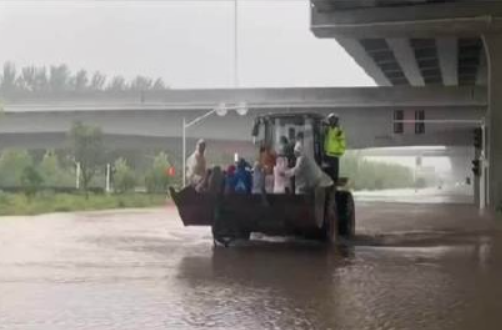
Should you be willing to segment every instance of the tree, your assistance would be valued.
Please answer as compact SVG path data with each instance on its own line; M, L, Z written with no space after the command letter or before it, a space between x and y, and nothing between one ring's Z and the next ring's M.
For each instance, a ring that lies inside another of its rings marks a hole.
M136 179L133 171L128 165L124 158L120 158L115 161L114 166L114 174L113 179L115 191L119 193L123 193L133 191L136 185Z
M396 164L390 164L379 162L366 160L361 155L348 152L341 160L341 175L350 179L349 183L351 187L357 190L368 189L370 190L383 189L408 188L413 186L413 175L411 170L407 167Z
M34 91L47 91L49 88L49 86L46 68L42 66L43 67L36 68L35 73L35 80Z
M16 80L17 74L15 65L11 62L6 62L3 67L3 71L2 75L1 84L0 86L3 92L11 92L15 90L16 88Z
M52 150L48 150L43 157L41 162L39 166L39 172L43 180L44 184L51 187L64 186L68 186L74 183L74 178L69 172L64 170L61 165L58 157L56 153Z
M43 183L43 179L34 166L30 165L23 170L20 180L23 188L24 192L28 198L32 198L39 190Z
M32 166L33 162L31 157L27 151L22 150L10 149L3 152L0 158L0 185L3 186L10 187L19 186L21 183L21 177L23 172L27 167Z
M104 166L104 158L105 154L103 138L103 133L99 127L89 126L79 122L75 122L70 131L70 137L72 144L72 150L74 155L75 161L80 164L81 174L81 187L87 198L88 194L88 191L91 181L101 166Z
M153 83L152 79L142 76L138 76L131 82L130 87L130 89L134 91L145 91L150 89L151 88Z
M165 90L166 88L164 81L163 82L162 78L158 78L154 83L152 87L152 90Z
M125 79L121 76L116 76L114 77L113 77L110 83L107 88L108 90L113 91L122 91L126 90L126 83Z
M63 91L68 89L70 76L70 72L65 64L57 66L51 66L50 71L49 84L52 91Z
M74 90L79 91L83 91L87 89L88 87L89 80L87 75L87 71L82 69L77 72L73 78L73 86Z
M106 82L106 76L102 74L98 71L96 71L91 78L90 89L94 91L98 91L103 90L103 88Z
M166 173L166 171L171 165L168 159L168 155L164 152L160 152L154 159L151 169L147 173L145 177L145 183L148 193L164 193L166 192L170 182L169 178Z
M97 70L91 76L86 70L82 69L73 74L66 64L54 65L49 66L48 69L44 66L38 67L32 65L23 67L18 76L15 64L12 62L5 62L0 76L0 91L4 93L9 93L18 91L29 92L39 92L84 91L88 90L95 91L132 91L139 92L151 90L164 90L168 88L165 84L161 77L154 80L149 77L138 75L129 84L125 78L119 75L113 77L107 85L107 77Z
M33 66L29 66L22 68L21 75L17 80L17 84L20 89L26 91L34 91L35 89L36 83L35 85L36 79L36 68Z

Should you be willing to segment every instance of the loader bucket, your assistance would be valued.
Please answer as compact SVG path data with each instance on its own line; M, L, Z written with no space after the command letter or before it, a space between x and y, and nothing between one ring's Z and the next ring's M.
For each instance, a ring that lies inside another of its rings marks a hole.
M178 209L181 218L185 226L212 226L216 223L248 232L259 232L273 234L298 234L318 231L322 226L324 216L325 194L321 191L315 194L307 195L267 195L265 201L262 195L243 195L233 194L227 195L221 194L199 193L189 186L178 192L170 188L172 198Z
M214 212L216 204L216 196L212 194L203 194L197 193L193 187L188 186L177 192L172 188L170 188L170 194L178 210L181 220L185 226L211 226L214 221Z

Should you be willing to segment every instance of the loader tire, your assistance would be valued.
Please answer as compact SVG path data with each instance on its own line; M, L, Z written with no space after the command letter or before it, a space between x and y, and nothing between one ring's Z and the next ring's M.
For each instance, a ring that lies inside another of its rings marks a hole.
M337 205L336 200L332 194L328 199L326 203L325 210L324 221L322 229L322 237L321 235L322 240L328 243L332 243L336 242L338 234L338 223L339 221L338 216Z
M347 191L337 191L336 196L338 216L338 232L341 237L347 238L351 238L355 236L355 205L353 197L351 193Z

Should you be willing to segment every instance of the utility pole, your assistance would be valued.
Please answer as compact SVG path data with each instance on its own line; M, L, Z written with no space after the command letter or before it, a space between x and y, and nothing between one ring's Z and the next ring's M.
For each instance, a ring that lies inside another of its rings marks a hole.
M80 188L80 182L81 170L80 163L78 162L75 163L76 167L76 189L79 190Z
M186 132L187 126L185 117L183 117L182 128L182 187L186 187L186 156L187 158L186 151Z
M110 193L111 191L111 165L108 163L106 166L106 178L105 191L106 193Z
M238 0L234 0L234 88L238 88L240 83L239 80L239 49L238 36L239 38L238 31Z

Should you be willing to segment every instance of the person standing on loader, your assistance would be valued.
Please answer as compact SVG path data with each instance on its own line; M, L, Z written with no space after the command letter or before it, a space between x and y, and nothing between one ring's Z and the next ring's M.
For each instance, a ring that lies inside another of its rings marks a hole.
M307 194L313 191L317 188L326 188L332 186L334 182L332 180L327 174L323 172L314 159L314 158L304 152L304 148L302 142L296 142L294 150L296 159L296 163L294 167L282 173L282 176L295 178L295 194Z
M346 140L344 131L340 128L339 123L339 117L333 113L327 116L328 127L326 131L324 143L324 147L325 161L327 165L326 171L336 185L338 181L339 175L339 160L341 156L345 153L346 147Z
M206 160L205 155L206 147L206 143L202 138L197 142L195 150L191 156L187 159L186 168L186 177L188 185L193 186L197 190L201 190L207 175Z

